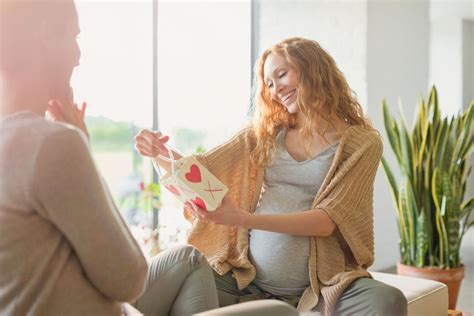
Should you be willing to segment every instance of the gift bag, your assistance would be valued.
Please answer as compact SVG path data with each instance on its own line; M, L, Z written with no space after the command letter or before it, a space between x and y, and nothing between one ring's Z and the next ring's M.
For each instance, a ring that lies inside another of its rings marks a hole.
M153 158L153 164L155 168L160 176L160 184L166 189L176 196L180 201L185 202L191 200L198 206L203 209L210 211L214 211L218 208L229 189L222 183L200 163L193 156L184 157L179 160L174 160L171 149L167 147L170 157L158 156L162 159L171 163L171 171L162 176L160 168Z

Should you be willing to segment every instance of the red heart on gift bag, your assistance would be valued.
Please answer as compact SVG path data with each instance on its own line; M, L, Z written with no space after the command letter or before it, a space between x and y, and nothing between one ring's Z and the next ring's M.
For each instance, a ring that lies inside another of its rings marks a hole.
M167 189L172 193L178 196L180 196L181 195L177 189L172 185L165 185L166 189Z
M207 210L206 206L204 202L201 198L197 197L192 201L196 204L196 205L202 209Z
M201 175L199 167L197 165L193 164L190 168L190 172L189 172L185 174L185 178L189 181L194 183L198 183L201 182Z

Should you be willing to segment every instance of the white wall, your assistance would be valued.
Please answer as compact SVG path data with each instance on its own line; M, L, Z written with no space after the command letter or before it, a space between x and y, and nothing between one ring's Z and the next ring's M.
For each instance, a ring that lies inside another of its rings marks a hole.
M257 2L254 8L257 21L253 24L257 28L255 38L254 56L258 57L266 48L288 37L302 37L318 41L335 60L345 75L351 87L358 95L361 104L367 105L366 56L366 34L367 6L366 1L349 2L327 1L285 1L263 0Z
M442 113L450 116L455 114L462 109L463 99L463 69L462 20L456 17L441 17L431 21L430 48L430 72L429 81L430 85L436 85L439 93L439 97Z
M474 17L474 3L470 0L431 0L429 9L430 13L430 20L436 20L445 17L457 17L461 19L469 19Z
M462 23L463 45L463 96L462 100L463 110L466 110L474 98L474 18L472 19L464 19Z
M474 58L472 45L474 45L473 33L474 15L474 1L461 1L457 0L449 1L444 1L432 0L430 4L430 67L429 82L436 85L438 89L440 97L440 105L443 113L447 115L452 115L466 108L469 102L474 96L473 79L474 73L472 59Z

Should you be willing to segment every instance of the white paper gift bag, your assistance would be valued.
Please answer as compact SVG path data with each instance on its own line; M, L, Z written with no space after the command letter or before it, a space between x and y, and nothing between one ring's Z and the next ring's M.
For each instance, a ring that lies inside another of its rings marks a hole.
M163 176L161 176L161 171L154 158L153 161L154 167L160 175L160 184L183 202L191 200L198 206L209 211L213 211L217 209L228 191L228 188L192 156L184 157L179 160L174 160L170 148L168 151L170 155L171 159L163 156L159 156L160 158L170 162L171 166L171 170Z

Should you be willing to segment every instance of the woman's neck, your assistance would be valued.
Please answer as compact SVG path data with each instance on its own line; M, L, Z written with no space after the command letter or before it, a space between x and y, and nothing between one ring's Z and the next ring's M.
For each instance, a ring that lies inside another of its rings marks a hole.
M337 123L338 119L336 117L332 117L329 121L325 119L321 116L319 116L316 120L315 124L314 124L317 131L321 133L322 133L326 130L330 130L336 128L338 124ZM308 119L305 115L299 112L297 112L295 118L295 124L290 128L296 130L301 130L306 123Z
M4 80L0 80L0 117L4 117L11 114L22 111L30 111L42 116L44 116L47 106L48 99L40 89L35 89L34 86L21 84L13 80L2 79Z
M319 138L324 134L324 138L332 142L333 142L339 139L344 129L350 126L335 115L331 115L331 119L327 120L320 116L314 124L315 128L312 132L313 136ZM296 132L301 132L303 127L307 120L307 119L302 113L298 112L296 114L295 125L290 128L292 130Z

